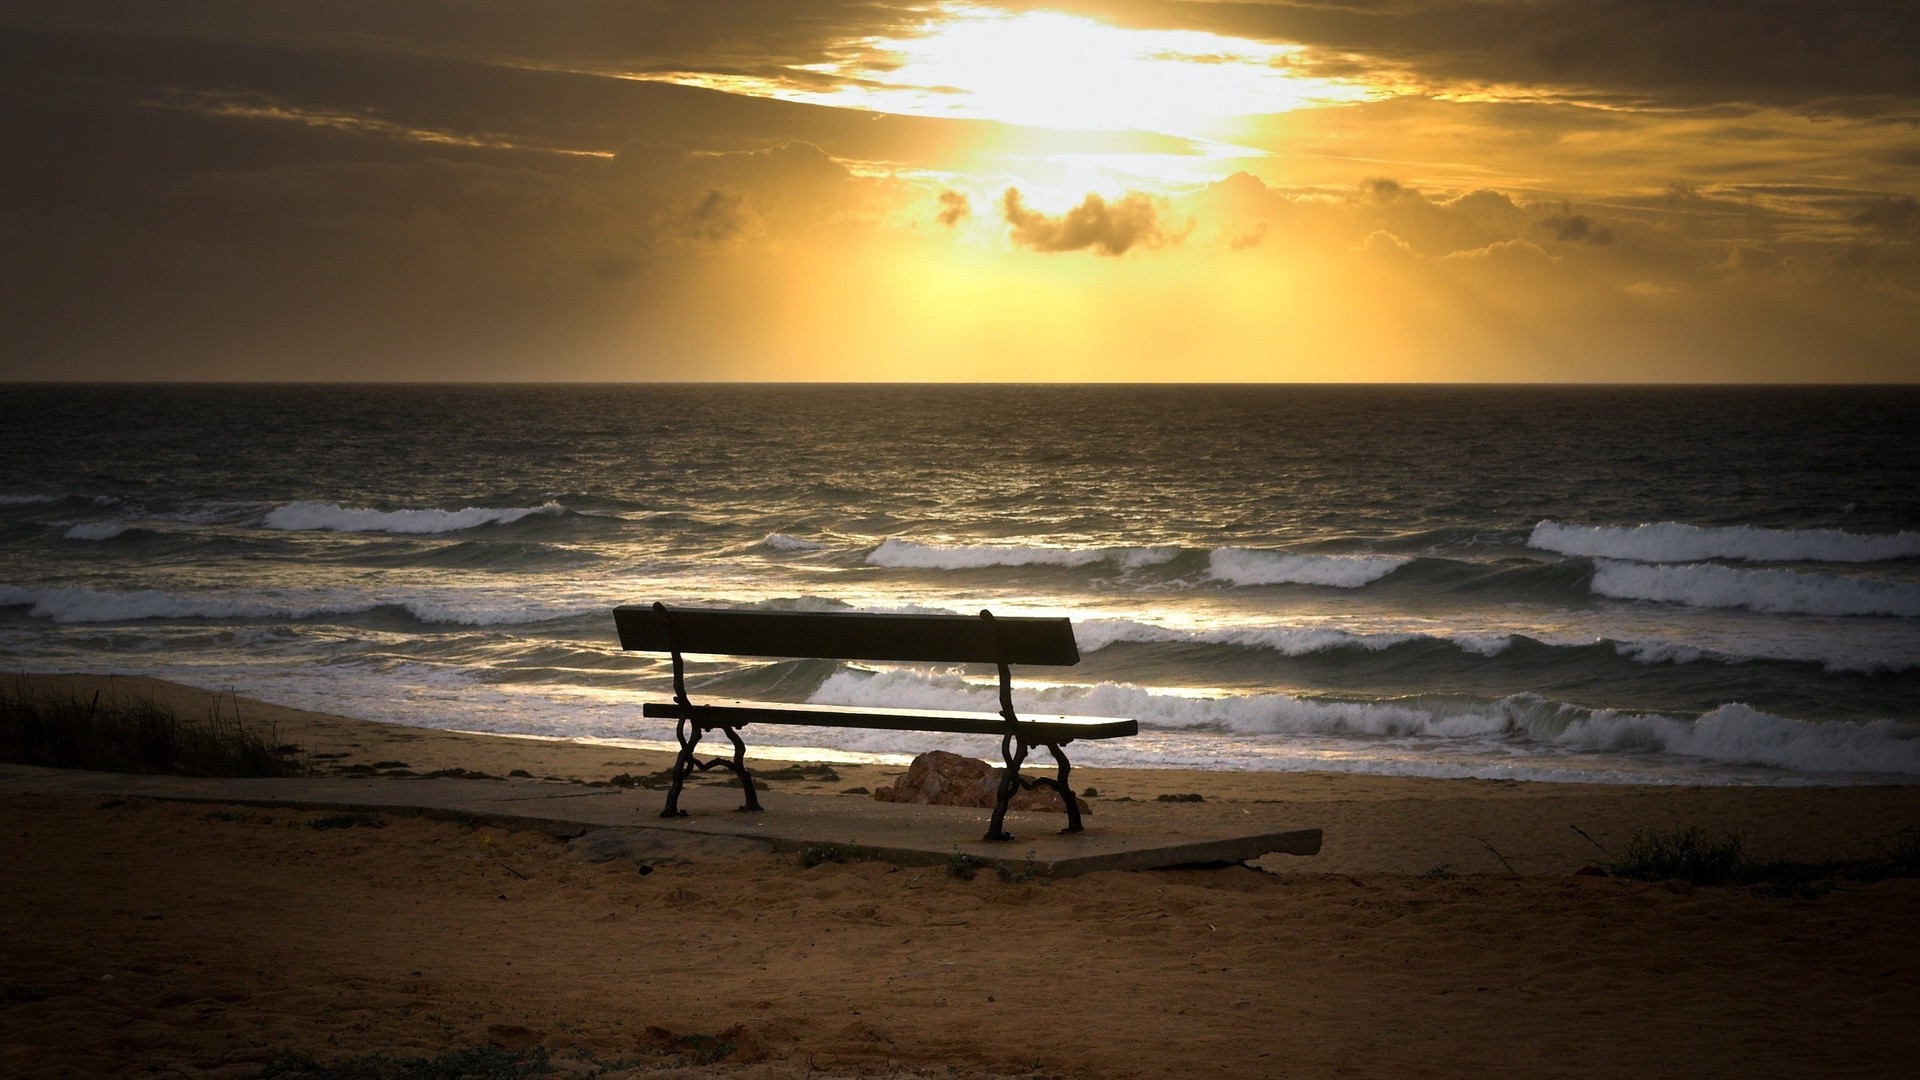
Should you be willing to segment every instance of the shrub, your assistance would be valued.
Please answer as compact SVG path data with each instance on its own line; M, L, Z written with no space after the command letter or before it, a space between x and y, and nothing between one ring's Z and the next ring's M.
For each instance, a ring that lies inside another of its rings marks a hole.
M130 773L230 777L275 777L303 775L307 770L295 756L296 748L279 744L271 724L263 730L249 727L241 721L237 707L231 716L221 712L217 702L204 720L181 719L170 707L146 698L103 701L101 693L84 702L78 696L34 695L18 684L0 693L0 760L18 764Z

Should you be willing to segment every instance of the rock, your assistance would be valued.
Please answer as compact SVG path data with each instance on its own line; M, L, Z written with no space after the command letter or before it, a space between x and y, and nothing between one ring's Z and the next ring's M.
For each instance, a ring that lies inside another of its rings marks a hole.
M930 751L916 756L908 771L891 786L875 789L873 799L885 802L990 808L996 804L998 786L1004 771L979 760L942 751ZM1064 813L1064 806L1059 795L1050 786L1017 792L1008 803L1011 810ZM1079 804L1082 813L1091 813L1081 798Z

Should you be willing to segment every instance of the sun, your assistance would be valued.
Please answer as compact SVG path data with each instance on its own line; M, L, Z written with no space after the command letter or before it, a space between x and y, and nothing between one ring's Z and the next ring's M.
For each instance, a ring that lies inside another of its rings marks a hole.
M994 120L1022 126L1099 131L1145 131L1199 140L1229 139L1239 118L1368 99L1381 92L1358 82L1309 76L1298 70L1301 47L1193 31L1123 28L1082 16L1050 11L1009 12L973 4L939 4L914 32L896 37L863 37L839 43L823 61L789 67L791 78L676 72L649 77L734 92L879 112Z

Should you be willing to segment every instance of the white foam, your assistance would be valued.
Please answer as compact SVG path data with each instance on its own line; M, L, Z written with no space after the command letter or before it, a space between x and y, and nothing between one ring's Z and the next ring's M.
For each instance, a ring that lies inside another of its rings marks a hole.
M1660 752L1730 765L1756 765L1797 771L1851 774L1920 775L1920 723L1887 719L1863 723L1798 721L1772 715L1732 702L1691 721L1654 714L1623 714L1605 710L1570 722L1552 741L1559 746L1581 750Z
M38 495L16 495L0 494L0 507L13 506L43 505L58 501L58 497Z
M1078 548L1008 543L946 544L889 538L868 554L865 561L870 565L893 568L959 570L993 567L1048 566L1079 567L1107 561L1116 562L1126 569L1162 564L1178 557L1180 549L1176 547L1142 547Z
M251 592L184 593L158 589L105 591L82 587L32 588L0 585L0 606L26 606L30 616L65 624L103 623L163 619L202 619L299 620L318 616L362 613L389 606L402 608L423 622L475 626L514 625L552 620L599 610L605 605L584 603L568 605L532 602L517 597L449 591L425 595L389 597L317 590L262 590Z
M1743 608L1759 612L1781 614L1920 617L1920 584L1775 569L1739 569L1716 564L1657 565L1597 559L1590 591L1611 598L1665 602L1700 608Z
M91 541L100 541L114 538L126 532L133 525L123 522L107 522L105 523L81 523L71 526L62 536L67 539Z
M775 551L805 551L816 550L826 547L823 543L776 532L768 533L761 543L762 546Z
M1866 535L1827 529L1777 529L1748 526L1705 527L1673 522L1624 526L1580 526L1543 520L1534 527L1527 546L1569 555L1610 558L1659 563L1726 559L1746 561L1867 562L1920 557L1920 532Z
M510 523L532 515L550 515L564 512L564 506L550 501L535 508L497 508L469 507L456 511L425 509L386 511L342 507L336 504L297 501L267 512L263 524L269 528L294 531L373 532L400 534L435 534Z
M1410 557L1299 554L1232 547L1215 549L1210 555L1207 576L1239 586L1294 584L1357 588L1372 583L1412 561Z
M1663 754L1740 766L1759 766L1801 772L1879 775L1920 775L1920 722L1887 719L1863 723L1798 721L1775 716L1738 704L1726 704L1694 720L1654 714L1588 713L1526 694L1491 702L1371 703L1313 700L1285 694L1203 697L1158 693L1124 683L1014 690L1015 707L1025 714L1111 715L1136 718L1145 731L1209 730L1263 736L1395 738L1483 744L1487 747L1554 749L1621 754ZM845 669L829 677L809 700L836 705L995 711L997 689L953 676L898 670L870 673Z

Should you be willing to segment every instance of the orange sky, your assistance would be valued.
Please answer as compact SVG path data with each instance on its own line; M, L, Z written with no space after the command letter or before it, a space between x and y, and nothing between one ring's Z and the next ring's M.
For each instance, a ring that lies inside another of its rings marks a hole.
M1318 0L1310 2L794 3L653 4L637 0L302 2L71 0L57 5L0 0L0 175L0 378L547 380L1911 381L1920 376L1920 18L1909 4L1610 0Z

